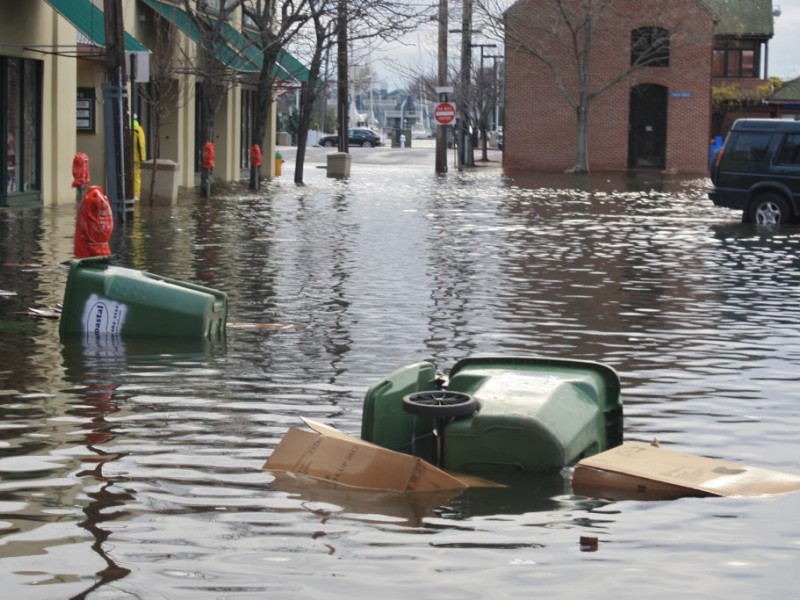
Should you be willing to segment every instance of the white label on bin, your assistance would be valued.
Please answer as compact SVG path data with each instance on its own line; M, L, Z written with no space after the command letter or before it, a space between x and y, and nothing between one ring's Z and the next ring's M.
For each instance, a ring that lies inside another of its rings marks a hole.
M92 294L87 300L84 306L83 319L84 331L97 337L109 334L120 334L127 312L127 306L118 302L101 297L96 294Z

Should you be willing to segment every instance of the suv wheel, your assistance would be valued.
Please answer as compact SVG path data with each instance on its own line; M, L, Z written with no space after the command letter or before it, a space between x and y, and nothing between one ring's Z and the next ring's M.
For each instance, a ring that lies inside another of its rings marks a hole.
M783 197L774 193L766 193L760 195L751 203L749 215L750 221L758 225L775 225L788 223L791 217L788 205Z
M364 140L361 144L362 147L372 147L372 143L368 140Z

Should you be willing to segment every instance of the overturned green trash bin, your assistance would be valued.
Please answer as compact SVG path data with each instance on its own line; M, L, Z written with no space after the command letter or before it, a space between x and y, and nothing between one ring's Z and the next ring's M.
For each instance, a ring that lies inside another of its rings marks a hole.
M581 459L622 443L623 411L619 377L611 367L590 361L541 357L480 356L465 358L456 363L446 378L438 374L432 362L419 362L397 370L369 389L365 397L362 421L362 438L383 447L436 461L443 468L457 472L500 473L556 471Z
M65 291L59 330L62 336L75 334L95 336L150 337L216 337L224 335L227 316L227 296L224 292L132 269L111 265L107 257L94 257L69 261L69 273Z

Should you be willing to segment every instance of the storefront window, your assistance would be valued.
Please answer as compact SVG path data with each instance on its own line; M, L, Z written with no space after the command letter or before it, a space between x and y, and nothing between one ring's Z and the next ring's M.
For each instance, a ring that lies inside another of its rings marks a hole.
M0 133L7 141L5 151L0 155L6 164L5 185L4 192L0 195L8 197L25 192L35 192L40 189L40 101L41 93L40 62L12 57L0 57L0 80L2 87L0 94L0 109L3 115Z
M19 183L17 153L19 142L19 83L18 62L12 59L8 61L6 76L7 84L5 98L6 104L7 142L6 165L7 163L6 186L7 193L19 191Z
M21 186L23 191L39 188L39 179L38 166L39 162L36 158L38 153L38 127L39 121L37 108L38 104L38 94L30 93L24 93L22 103L22 126L23 144L22 149L24 153L22 163L24 170L21 174ZM38 90L37 64L31 61L22 61L23 71L24 90Z

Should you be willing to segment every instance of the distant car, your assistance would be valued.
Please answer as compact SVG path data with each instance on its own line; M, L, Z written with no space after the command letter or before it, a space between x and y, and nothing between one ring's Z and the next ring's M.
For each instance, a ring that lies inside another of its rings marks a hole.
M800 121L773 119L740 119L735 122L722 147L716 152L711 165L711 179L715 187L708 195L715 205L742 211L743 221L764 225L787 223L796 220L800 210Z
M370 129L360 128L353 128L348 130L348 137L349 145L353 146L370 147L382 145L382 140L379 134ZM330 135L319 138L318 145L325 147L338 147L338 135Z
M502 151L503 149L503 135L502 131L499 131L497 135L496 141L496 145L497 149Z

